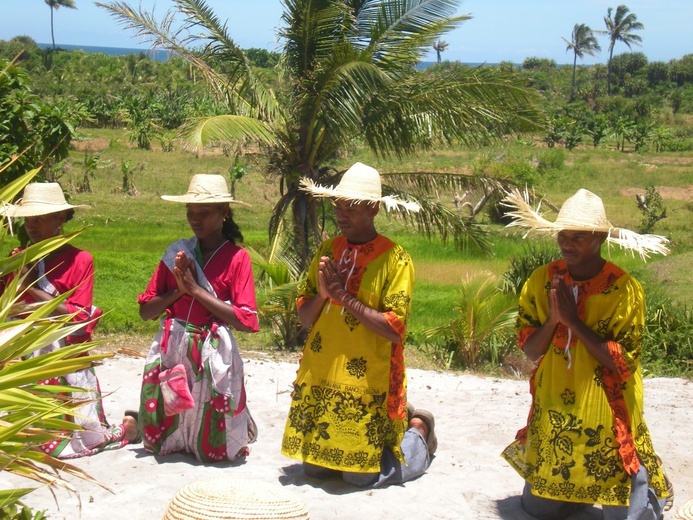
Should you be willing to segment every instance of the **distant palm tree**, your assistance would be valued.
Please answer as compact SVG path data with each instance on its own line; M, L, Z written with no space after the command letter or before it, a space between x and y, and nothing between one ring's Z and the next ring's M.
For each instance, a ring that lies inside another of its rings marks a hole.
M56 48L54 34L53 11L57 9L62 6L70 8L75 9L77 8L73 0L44 0L46 4L50 7L51 13L51 29L52 45L54 50Z
M593 56L601 49L590 27L585 24L575 24L572 32L572 36L570 41L563 38L567 45L566 52L570 50L574 51L574 58L570 99L573 100L574 96L576 65L577 58L584 59L585 54Z
M449 46L449 45L446 41L442 40L437 40L432 46L435 51L436 51L437 55L437 63L441 63L441 53L445 51Z
M617 41L623 42L631 49L632 44L640 45L642 37L632 33L635 31L644 29L644 25L637 21L637 17L634 13L629 13L629 8L625 5L619 5L614 16L612 17L613 8L608 8L607 15L603 19L608 30L597 33L608 36L610 40L609 49L609 58L607 66L607 76L608 94L610 94L611 78L611 66L614 46Z

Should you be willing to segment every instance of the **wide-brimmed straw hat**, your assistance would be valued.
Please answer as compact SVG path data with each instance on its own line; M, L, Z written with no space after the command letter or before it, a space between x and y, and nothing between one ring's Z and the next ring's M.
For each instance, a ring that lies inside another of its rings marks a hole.
M91 207L84 205L76 205L68 204L66 200L61 186L57 183L30 183L25 186L22 198L18 200L16 204L8 204L2 211L5 215L15 218L41 216L73 209L87 209Z
M304 504L279 485L245 479L216 478L193 482L178 490L170 502L162 520L197 520L222 519L264 520L277 519L308 520L309 516Z
M311 194L315 197L326 197L357 202L383 203L388 211L392 209L404 209L410 211L418 212L420 208L417 203L402 200L392 196L382 196L382 191L380 175L376 169L361 163L357 162L346 171L336 187L325 187L318 185L311 179L303 178L300 183L302 190Z
M160 198L169 201L187 203L209 204L224 203L239 204L248 206L250 205L234 199L230 193L225 179L222 175L210 174L197 174L192 177L186 194L177 196L164 195Z
M675 518L681 520L693 520L693 498L680 506L677 510Z
M541 202L535 210L529 205L529 192L522 193L518 190L514 190L507 194L502 203L512 210L506 214L514 220L507 227L517 226L528 230L525 236L533 231L554 235L563 230L602 232L607 234L607 243L617 245L624 249L636 252L644 259L652 253L667 255L669 251L666 245L669 239L658 235L640 234L624 228L617 227L610 223L606 216L605 208L600 197L585 189L579 189L576 194L566 200L560 209L556 220L552 222L546 219L540 211Z

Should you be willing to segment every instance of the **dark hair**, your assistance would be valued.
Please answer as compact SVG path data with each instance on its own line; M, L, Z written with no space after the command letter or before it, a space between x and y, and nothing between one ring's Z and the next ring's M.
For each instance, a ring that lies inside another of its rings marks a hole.
M71 208L65 211L65 222L66 222L70 221L73 217L75 213L75 210Z
M229 204L227 215L224 220L222 226L222 236L231 243L235 245L243 242L243 236L238 225L233 219L233 212Z

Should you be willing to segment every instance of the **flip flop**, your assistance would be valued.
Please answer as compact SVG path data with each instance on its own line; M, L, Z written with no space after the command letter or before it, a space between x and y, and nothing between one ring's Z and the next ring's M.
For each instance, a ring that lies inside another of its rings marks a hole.
M412 419L417 418L423 421L428 426L428 433L426 441L430 457L431 455L432 457L437 449L437 438L435 432L435 422L433 414L429 411L421 409L416 409L412 415Z
M131 444L137 444L142 442L142 438L141 433L139 426L139 415L138 411L132 410L127 410L124 412L124 416L128 416L132 417L135 421L137 425L137 436L131 441L128 442Z
M671 481L667 475L661 458L656 452L655 456L659 465L660 465L665 480L665 484L667 487L667 491L669 495L665 500L665 504L662 511L669 511L673 507L674 501L674 489L673 485Z

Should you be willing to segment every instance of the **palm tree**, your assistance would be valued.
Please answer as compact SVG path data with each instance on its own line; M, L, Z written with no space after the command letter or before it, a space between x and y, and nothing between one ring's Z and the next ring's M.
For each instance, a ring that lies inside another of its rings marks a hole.
M599 34L608 36L610 41L609 48L609 58L607 66L607 91L610 95L611 77L611 66L614 46L618 40L625 43L630 50L633 44L640 45L642 37L633 33L633 31L644 30L644 25L637 21L637 16L633 13L629 13L629 8L625 5L619 5L614 16L612 17L613 8L608 8L607 15L604 19L607 31L598 31Z
M55 43L54 32L53 11L58 9L62 6L74 9L76 9L76 6L73 0L44 0L47 5L49 6L51 14L51 32L53 51L56 47Z
M202 73L215 93L227 102L229 114L202 119L188 129L188 143L199 146L212 142L234 143L244 139L258 140L268 147L270 172L278 177L282 193L270 221L270 238L275 235L285 217L291 222L282 228L290 232L304 268L322 237L332 211L326 199L314 199L298 188L303 177L323 185L337 183L342 173L329 165L337 153L356 141L364 143L379 157L402 156L427 149L440 142L487 143L490 138L538 127L542 119L535 94L518 77L489 68L458 68L445 72L417 71L415 66L441 35L459 26L470 16L455 16L460 0L285 0L279 35L284 43L279 66L281 85L274 89L253 71L247 56L229 35L224 24L202 0L173 0L175 7L158 23L153 14L134 8L124 2L98 3L123 24L158 47L180 54ZM490 250L490 245L480 227L440 203L425 198L431 188L462 192L471 185L488 189L495 181L460 175L437 175L433 172L395 173L384 176L383 194L396 194L420 203L423 209L417 215L403 214L429 235L434 232L468 249Z
M437 55L437 63L441 63L441 53L445 51L449 46L449 45L446 41L442 40L437 40L432 46L435 51L436 51Z
M570 41L563 38L567 45L566 52L572 50L574 54L574 58L572 78L570 99L573 100L574 96L576 65L577 58L584 59L585 54L593 56L601 49L591 28L585 24L575 24Z

